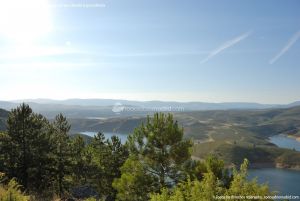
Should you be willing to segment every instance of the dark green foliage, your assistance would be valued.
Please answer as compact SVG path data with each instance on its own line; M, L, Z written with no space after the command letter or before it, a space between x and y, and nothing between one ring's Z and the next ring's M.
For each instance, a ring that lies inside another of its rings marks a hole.
M149 200L149 192L157 192L157 188L159 185L154 176L148 173L147 169L141 162L136 155L132 155L127 159L125 163L121 168L121 174L122 172L121 178L117 179L113 182L113 186L118 192L117 196L117 200L124 201L140 201Z
M185 165L190 159L190 149L192 145L191 141L187 140L183 140L183 129L179 127L177 122L173 120L173 116L171 114L167 115L160 113L161 114L156 113L153 118L148 118L147 122L136 129L132 135L128 137L128 144L130 152L132 156L125 164L122 168L122 177L114 182L114 187L119 191L118 198L120 200L130 200L130 197L134 197L134 200L145 200L150 192L158 192L163 188L172 186L176 183L186 178ZM141 186L137 190L133 190L137 185Z
M126 145L123 145L118 137L114 136L110 139L105 140L105 138L103 134L99 132L94 138L89 148L90 148L93 155L93 161L95 165L95 168L93 172L92 179L96 185L96 187L99 191L103 195L107 197L114 198L117 192L113 189L112 185L114 178L117 178L121 176L120 168L124 163L128 157L128 150Z
M1 171L5 172L9 178L16 178L23 188L30 192L39 192L39 197L47 196L56 192L61 195L66 186L65 176L70 170L71 165L70 161L71 155L68 133L70 126L64 116L58 115L54 122L51 125L42 115L33 113L30 107L25 104L21 104L20 106L10 112L7 122L7 133L0 133L0 157Z
M70 138L73 139L78 137L78 136L82 137L86 145L87 144L91 144L91 143L93 139L93 137L83 134L78 134L80 133L76 134L70 134Z
M6 129L6 121L8 117L9 112L5 110L1 109L0 110L0 131L5 131Z
M146 125L143 124L134 131L133 135L129 136L129 145L131 153L137 155L141 161L147 168L149 174L151 173L157 180L161 187L159 188L171 186L173 182L177 182L184 178L184 163L190 159L191 153L192 142L188 140L183 140L183 129L179 127L177 122L173 120L172 114L166 115L162 113L156 113L152 119L148 118Z
M70 125L62 114L60 114L55 117L55 120L52 125L55 137L56 148L54 152L55 158L55 164L54 168L56 173L56 177L58 188L58 192L60 196L62 196L67 186L67 184L65 178L66 174L68 174L70 170L71 164L70 158L71 158L70 140L68 134L69 131L71 126Z
M262 197L262 199L255 199L258 200L270 200L265 198L262 196L273 195L269 190L267 185L259 185L256 180L248 181L247 178L247 172L248 162L246 159L241 166L240 171L234 170L233 173L233 179L227 187L220 183L216 174L210 170L204 174L203 180L187 180L189 181L179 183L176 187L171 190L164 189L161 194L151 194L151 201L174 201L172 200L181 201L212 201L221 199L222 200L248 200L247 198L243 199L238 199L232 198L229 196L249 196L253 195ZM212 163L213 157L206 162L207 167L208 166L207 162ZM217 169L221 168L221 165L217 165ZM229 197L229 199L222 197L226 195Z
M49 131L49 123L43 116L33 113L31 109L28 105L23 104L17 108L12 110L9 116L7 123L8 130L7 131L7 135L2 135L1 144L3 144L2 156L7 160L4 164L4 168L10 178L14 177L18 178L18 180L23 187L34 190L40 190L48 188L49 180L51 180L51 168L52 158L51 153L53 150L53 146L51 142L51 134Z
M82 185L86 183L87 181L90 169L89 167L91 163L92 159L92 155L86 147L85 144L84 139L80 136L75 137L77 138L72 139L71 145L72 157L72 162L71 160L72 166L72 170L71 172L73 180L73 185Z

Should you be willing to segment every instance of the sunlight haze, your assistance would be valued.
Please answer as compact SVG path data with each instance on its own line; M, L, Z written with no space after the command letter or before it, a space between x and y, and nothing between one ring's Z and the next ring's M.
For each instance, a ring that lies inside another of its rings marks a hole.
M300 100L299 58L300 48L299 36L300 2L295 0L285 1L231 1L226 2L212 1L164 1L154 0L150 1L132 0L127 1L107 0L88 1L46 0L11 1L1 1L0 12L0 88L2 100L34 98L66 99L73 98L105 98L139 100L197 101L208 102L232 102L289 103Z

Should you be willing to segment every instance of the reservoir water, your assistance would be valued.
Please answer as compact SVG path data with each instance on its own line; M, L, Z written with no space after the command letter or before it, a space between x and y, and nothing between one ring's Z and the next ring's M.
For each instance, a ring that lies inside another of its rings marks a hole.
M251 169L247 172L249 172L249 178L253 178L257 177L257 181L260 183L268 183L270 187L271 191L278 191L277 195L299 195L300 197L300 171L283 169L271 168L264 168L262 169Z
M269 138L271 142L279 147L291 149L296 149L294 150L300 151L300 142L298 141L294 138L288 137L285 135L277 135L273 136Z
M265 168L261 169L250 169L249 172L249 178L252 178L257 177L258 182L261 183L268 183L272 191L279 191L278 195L300 195L300 171L284 169L270 168ZM291 149L296 149L294 150L300 151L300 142L293 138L288 137L284 135L276 135L271 137L270 138L270 142L271 142L279 147Z

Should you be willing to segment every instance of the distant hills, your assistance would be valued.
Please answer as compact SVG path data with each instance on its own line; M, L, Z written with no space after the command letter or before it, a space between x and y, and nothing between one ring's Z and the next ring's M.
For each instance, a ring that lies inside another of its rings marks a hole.
M32 107L34 111L41 113L47 117L52 118L57 114L61 112L69 118L106 118L124 116L140 116L151 115L156 111L165 110L174 112L178 111L182 112L193 111L216 110L232 110L257 109L280 108L286 108L300 105L300 101L285 105L275 104L264 104L240 102L217 103L195 102L185 102L163 101L135 101L116 99L72 99L62 100L40 99L27 99L23 100L5 101L0 101L0 107L9 110L17 106L22 102L26 102ZM130 109L123 111L119 111L118 109L122 109L125 107ZM113 110L117 106L117 110Z
M262 138L264 138L281 133L292 134L300 137L300 106L296 107L254 110L219 110L197 111L191 111L176 113L174 115L176 119L184 128L186 136L189 136L199 140L207 138L211 132L215 132L219 129L222 134L224 131L235 134L239 129L239 131L243 130L243 133L254 133ZM132 117L116 117L104 119L95 119L73 118L69 119L72 125L72 130L77 132L84 131L98 131L124 133L131 133L134 129L136 127L146 120L145 116L136 117L130 116Z
M281 166L300 169L300 152L289 149L278 148L267 139L271 136L279 134L285 134L295 138L300 138L300 106L289 107L288 105L281 105L274 108L257 109L242 109L235 106L235 109L205 110L188 110L181 112L175 112L174 117L184 129L185 137L194 139L193 157L199 158L203 158L208 154L216 154L229 164L234 163L239 163L246 157L253 163L257 165L264 164L275 166ZM127 134L132 133L134 129L142 123L146 121L145 113L135 113L115 114L112 110L113 106L72 105L53 103L37 103L29 102L34 111L45 114L51 117L61 112L68 114L68 120L71 124L71 134L75 134L86 131L97 132L111 132ZM0 108L0 130L5 130L5 122L8 116L8 112ZM0 107L7 106L14 107L20 104L17 102L0 102ZM89 143L91 138L83 135L86 142ZM98 116L100 118L86 118L90 115ZM158 102L164 106L165 102ZM298 104L289 104L293 106Z
M252 110L222 110L192 111L176 113L173 116L184 129L185 137L194 139L193 156L196 159L202 159L211 154L216 155L224 160L226 165L239 164L247 157L253 167L282 167L287 168L300 169L300 152L290 149L279 148L269 141L269 137L280 134L285 134L295 138L300 138L300 106L299 107ZM142 123L146 121L146 117L117 117L119 118L97 119L69 119L72 126L72 133L87 131L95 132L99 131L106 132L112 132L124 134L132 133L134 129Z

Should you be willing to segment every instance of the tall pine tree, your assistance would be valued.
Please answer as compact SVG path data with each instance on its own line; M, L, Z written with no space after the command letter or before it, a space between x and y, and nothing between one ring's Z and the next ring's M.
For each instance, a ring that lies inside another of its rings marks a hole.
M54 130L56 147L55 156L55 163L56 161L55 167L57 178L56 180L57 182L58 193L61 198L63 194L67 185L65 178L66 174L68 174L70 170L71 166L71 156L70 139L68 135L68 133L71 127L66 118L61 114L60 114L56 116L54 121L52 125Z
M128 144L131 156L132 154L131 160L125 163L128 167L134 163L139 167L139 171L143 173L147 178L146 181L136 181L141 176L135 172L128 172L122 171L122 175L120 179L115 179L114 186L118 192L126 192L127 198L123 199L124 195L118 194L117 197L121 200L129 200L129 197L136 197L136 200L143 200L148 193L153 192L159 192L160 189L167 188L186 178L185 163L189 161L191 156L191 148L192 144L190 140L183 140L183 130L173 118L171 114L166 115L162 113L156 113L153 118L148 118L147 122L136 129L133 134L128 137ZM135 191L128 191L129 186L134 186L138 183L147 185L139 187L144 190L143 192ZM137 160L132 160L133 157ZM148 184L150 180L152 183Z
M2 143L6 150L3 157L7 159L5 166L9 177L16 177L23 187L30 190L39 190L47 188L46 184L49 184L51 179L49 172L49 157L51 153L51 145L49 129L49 122L41 115L33 113L29 105L23 103L18 107L10 112L7 122L7 135L2 136Z

